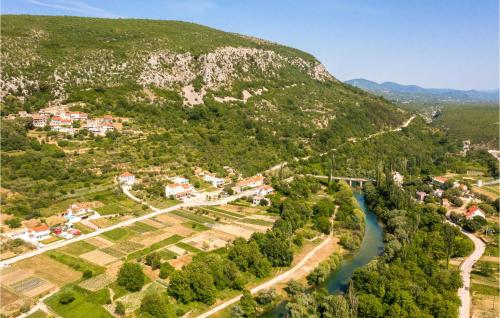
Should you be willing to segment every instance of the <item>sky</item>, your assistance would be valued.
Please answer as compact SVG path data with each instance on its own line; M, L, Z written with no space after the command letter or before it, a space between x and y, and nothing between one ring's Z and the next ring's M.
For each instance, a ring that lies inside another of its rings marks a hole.
M341 80L364 78L378 82L389 81L435 88L478 89L494 89L499 87L499 13L498 0L287 0L111 0L1 0L1 14L65 15L113 18L141 18L190 21L226 31L250 35L277 42L309 52L321 61L334 76Z

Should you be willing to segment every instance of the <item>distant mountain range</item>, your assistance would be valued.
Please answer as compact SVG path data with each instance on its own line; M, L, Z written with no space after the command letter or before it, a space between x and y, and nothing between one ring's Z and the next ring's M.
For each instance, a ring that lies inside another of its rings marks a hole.
M476 90L466 90L425 88L415 85L403 85L392 82L387 82L379 83L364 79L353 79L344 82L346 83L359 88L385 97L392 100L404 103L417 102L489 102L498 102L499 98L499 91L497 90L482 91Z

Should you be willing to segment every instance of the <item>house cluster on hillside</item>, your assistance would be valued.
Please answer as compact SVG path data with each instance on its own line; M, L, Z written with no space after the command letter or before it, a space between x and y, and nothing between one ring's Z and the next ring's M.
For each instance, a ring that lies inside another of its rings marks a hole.
M25 111L18 111L18 117L23 118L31 118L33 126L38 128L42 128L49 126L51 130L72 135L82 129L86 129L95 135L104 136L109 131L113 131L115 128L113 124L113 117L110 115L106 115L102 117L89 118L88 114L81 112L68 111L68 108L63 106L54 106L40 109L38 113L28 113ZM8 119L15 119L16 115L10 115L5 118Z

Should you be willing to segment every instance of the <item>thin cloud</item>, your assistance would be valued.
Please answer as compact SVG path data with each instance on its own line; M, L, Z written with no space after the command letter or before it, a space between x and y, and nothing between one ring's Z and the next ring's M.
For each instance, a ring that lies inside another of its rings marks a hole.
M121 16L100 8L89 5L82 1L62 1L58 0L52 1L28 0L29 3L40 6L57 9L76 12L88 15L100 17L115 18L119 18L123 16Z

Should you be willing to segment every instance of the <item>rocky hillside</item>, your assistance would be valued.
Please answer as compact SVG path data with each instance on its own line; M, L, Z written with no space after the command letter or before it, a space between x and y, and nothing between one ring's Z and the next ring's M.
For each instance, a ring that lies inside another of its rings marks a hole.
M195 155L216 164L251 164L256 169L255 161L263 160L259 167L285 157L296 156L333 147L351 137L361 136L401 124L406 115L382 98L374 96L340 82L330 75L319 61L307 53L263 40L225 32L190 23L166 21L64 17L14 16L2 16L0 97L2 102L2 115L24 110L33 111L48 105L66 104L93 114L111 113L115 115L131 117L141 130L166 131L171 135L191 136L190 140L183 140L181 144L201 152Z

